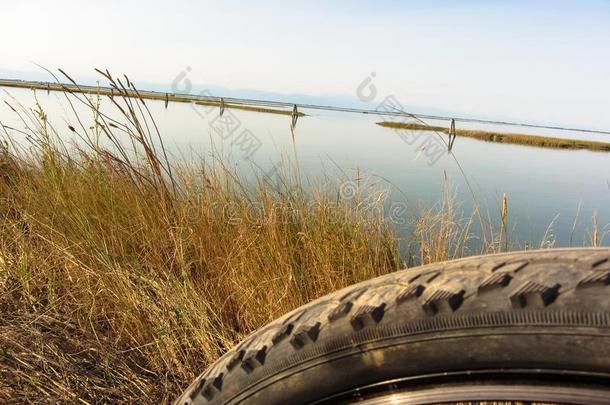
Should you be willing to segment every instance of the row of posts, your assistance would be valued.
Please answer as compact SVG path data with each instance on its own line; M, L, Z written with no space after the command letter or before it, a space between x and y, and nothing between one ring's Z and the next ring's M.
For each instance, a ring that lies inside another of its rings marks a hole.
M448 152L451 152L456 138L455 119L451 119L449 131ZM294 131L296 127L299 116L298 106L294 103L291 115L291 120L290 129L294 137ZM222 118L226 106L223 98L219 98L219 114ZM165 93L165 108L168 108L169 102L169 93Z

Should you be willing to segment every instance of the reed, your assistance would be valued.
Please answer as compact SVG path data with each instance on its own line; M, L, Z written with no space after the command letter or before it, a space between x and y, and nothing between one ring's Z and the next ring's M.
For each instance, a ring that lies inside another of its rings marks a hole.
M0 384L0 402L168 403L206 366L247 334L286 312L333 290L401 268L394 231L389 224L359 207L351 200L342 200L333 186L313 186L305 190L289 172L270 180L262 172L247 182L220 156L194 165L169 160L144 100L132 95L137 93L129 78L106 77L113 87L112 111L101 111L96 97L67 93L70 104L85 103L91 110L94 121L91 126L80 116L72 126L56 127L38 105L31 109L13 105L14 111L22 117L25 130L0 127L5 139L0 150ZM27 145L11 142L17 130L27 137Z
M456 201L456 191L447 180L443 185L440 199L435 205L422 207L416 216L413 238L411 242L414 246L413 250L417 253L418 259L414 264L427 264L455 259L472 255L498 253L502 251L520 250L521 246L517 242L511 243L507 226L508 218L508 211L506 193L503 197L499 219L495 221L489 212L485 222L481 226L476 208L469 212L462 209L461 204Z
M468 255L469 247L469 241L472 236L473 216L465 217L459 213L455 201L455 196L449 185L445 184L441 200L435 206L425 209L419 213L415 230L419 255L419 263L427 264L454 259Z
M507 194L503 193L501 213L501 230L504 242L504 250L508 252L509 246L508 229L507 225L508 209L508 203Z
M248 181L220 156L192 164L169 159L146 103L128 77L118 78L102 72L111 85L110 111L100 109L99 95L65 93L69 108L81 102L91 110L92 124L75 115L75 125L56 127L37 103L32 109L13 104L14 112L23 119L23 130L0 125L3 137L0 159L0 403L168 403L202 370L244 336L292 309L339 288L405 267L404 261L421 264L500 250L501 241L493 221L479 231L473 224L474 214L464 214L447 184L437 205L419 210L409 256L399 254L400 241L394 227L379 214L388 194L382 190L361 190L361 172L357 170L355 195L343 199L337 186L304 186L297 170L278 171L273 179L253 167ZM506 228L508 209L504 198L500 227ZM27 138L27 144L13 142L15 132Z

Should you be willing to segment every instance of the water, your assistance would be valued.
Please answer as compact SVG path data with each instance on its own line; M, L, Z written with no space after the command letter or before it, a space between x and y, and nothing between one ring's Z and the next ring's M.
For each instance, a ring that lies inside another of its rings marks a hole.
M219 109L172 102L166 110L163 101L147 101L168 149L178 158L208 157L213 147L243 167L257 166L268 173L287 156L294 160L294 150L303 175L312 178L354 178L361 173L361 183L380 184L393 190L392 198L406 204L411 215L421 206L428 206L438 201L446 178L455 189L456 199L465 213L470 213L473 205L473 192L484 213L498 221L503 193L508 195L509 227L513 239L537 247L545 234L556 241L555 246L583 245L590 237L594 211L601 228L610 221L610 153L576 150L555 150L484 142L473 139L458 137L452 150L472 188L471 192L455 160L445 153L433 165L417 145L436 136L432 133L419 133L418 143L410 146L395 130L374 125L381 120L378 116L314 111L302 111L310 116L298 118L293 147L289 116L228 109L223 117L234 119L234 132L225 139L216 132ZM64 95L60 93L37 91L38 99L51 121L67 137L72 135L66 126L77 124ZM12 101L7 92L29 108L34 105L33 92L21 89L1 89L0 98ZM526 133L608 141L603 135L562 133L555 131L533 131L528 129ZM6 125L23 128L15 114L3 103L0 107L0 120ZM249 156L248 141L242 148L230 144L242 136L260 146ZM496 127L491 129L509 132L526 132L522 129ZM83 117L88 116L85 109L77 105L77 109ZM602 244L610 245L607 238Z

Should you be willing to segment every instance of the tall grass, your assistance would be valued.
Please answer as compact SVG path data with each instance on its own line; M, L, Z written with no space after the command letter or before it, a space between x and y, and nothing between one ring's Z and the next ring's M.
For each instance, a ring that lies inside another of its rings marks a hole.
M455 190L446 180L439 201L431 206L425 206L418 212L411 242L415 245L415 251L418 259L413 264L427 264L456 259L477 254L490 254L522 249L518 244L511 241L507 224L508 216L508 199L506 193L504 193L496 214L488 211L487 217L481 226L476 206L470 213L465 212L457 201Z
M384 205L384 193L345 200L334 187L302 187L301 178L289 171L272 180L261 173L248 182L221 159L212 159L195 166L170 159L146 104L128 78L117 79L101 71L113 89L109 111L102 111L99 97L67 92L66 99L75 116L76 125L55 128L39 104L30 109L12 103L13 111L23 120L22 128L0 127L5 139L0 154L0 402L55 403L157 403L170 401L205 367L245 335L294 308L336 289L403 268L396 231L381 215L371 215ZM413 230L414 262L429 263L468 255L510 249L506 227L507 203L503 198L500 226L485 226L484 244L473 251L470 242L479 231L473 228L473 216L463 215L448 186L437 206L422 210ZM84 104L91 113L92 124L76 113L78 104ZM23 137L25 144L11 141L16 133ZM593 244L600 244L599 230L591 238Z
M3 127L7 140L17 131L28 138L26 145L6 141L0 151L0 353L0 401L36 401L155 403L171 400L202 369L241 338L276 317L315 298L353 283L401 268L393 231L387 223L339 198L336 190L313 188L305 192L289 175L272 182L260 175L254 183L246 184L222 162L206 162L197 167L169 161L144 101L125 96L132 83L108 77L116 91L111 103L121 118L113 118L100 109L96 97L69 95L70 103L85 103L92 111L95 122L90 128L81 116L77 125L58 130L50 123L40 105L32 109L13 107L23 120L25 131ZM78 142L65 143L66 131Z

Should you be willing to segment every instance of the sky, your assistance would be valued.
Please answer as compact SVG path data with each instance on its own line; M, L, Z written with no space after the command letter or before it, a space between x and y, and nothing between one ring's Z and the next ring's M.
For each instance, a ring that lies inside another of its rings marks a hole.
M0 77L39 79L44 76L36 64L52 69L61 68L83 81L93 81L96 67L127 75L142 87L169 88L178 77L232 94L250 95L254 89L270 97L291 100L306 95L312 100L358 103L358 87L369 77L378 97L368 103L373 109L384 96L393 95L414 112L441 112L461 116L610 129L610 1L418 1L264 1L128 1L21 1L5 1L0 4L2 49Z

